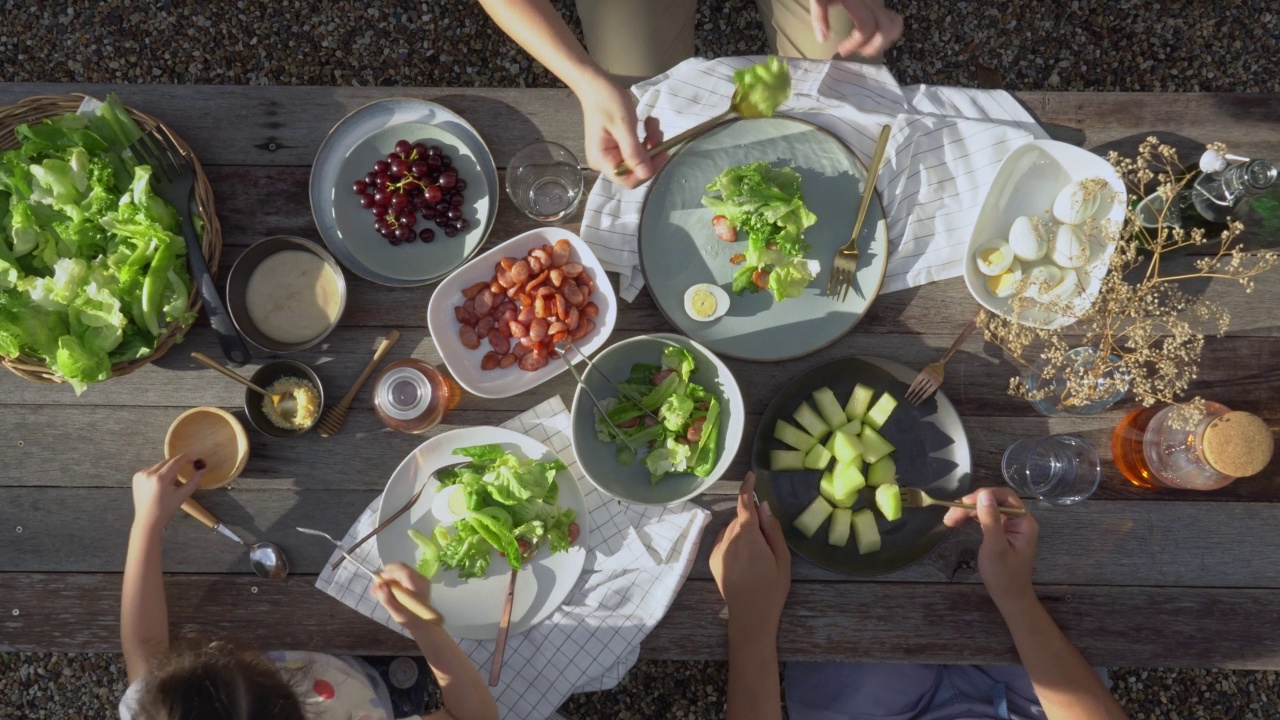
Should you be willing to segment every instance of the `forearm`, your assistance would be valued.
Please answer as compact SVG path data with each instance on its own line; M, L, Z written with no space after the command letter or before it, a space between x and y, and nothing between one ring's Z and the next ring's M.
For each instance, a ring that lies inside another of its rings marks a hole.
M777 651L777 627L752 626L748 624L735 625L731 618L729 632L729 652L726 720L770 720L781 717L781 697Z
M1019 601L1007 602L1001 610L1013 638L1020 657L1049 720L1109 720L1127 718L1122 708L1089 664L1058 626L1032 591Z
M549 0L481 0L481 4L492 19L504 32L568 86L576 92L589 82L603 76L603 72L578 41Z
M161 558L161 527L135 524L131 530L123 580L120 622L121 641L129 682L137 681L146 674L153 659L169 651L169 632L166 600L164 591Z
M496 703L476 668L455 642L439 625L425 624L411 630L413 636L440 685L445 710L457 720L495 720L499 717Z

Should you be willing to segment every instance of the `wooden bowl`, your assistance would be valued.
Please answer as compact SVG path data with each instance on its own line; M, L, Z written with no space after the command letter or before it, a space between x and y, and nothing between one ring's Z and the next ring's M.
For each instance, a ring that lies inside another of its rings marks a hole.
M203 459L207 466L201 485L201 489L210 489L224 486L240 475L247 462L249 454L249 440L242 424L233 416L222 409L211 407L196 407L184 412L171 424L165 439L165 454L168 459L184 453ZM188 482L195 473L193 465L185 465L179 469L179 477Z

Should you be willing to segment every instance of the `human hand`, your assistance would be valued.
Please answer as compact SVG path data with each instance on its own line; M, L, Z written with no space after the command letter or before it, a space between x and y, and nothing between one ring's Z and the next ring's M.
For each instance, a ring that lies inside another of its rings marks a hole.
M843 57L856 56L864 58L878 58L898 40L902 33L903 21L901 15L885 7L883 0L810 0L811 19L816 39L820 42L826 42L830 30L828 14L828 8L833 5L843 6L854 22L854 31L839 43L838 52Z
M773 514L767 503L762 503L757 510L754 497L755 475L749 471L740 487L736 517L718 536L710 558L711 571L728 608L731 623L739 622L760 632L775 635L791 582L791 556L779 521Z
M394 563L384 567L379 574L385 582L375 582L373 586L374 595L397 623L412 633L424 629L431 624L408 608L397 599L389 586L389 582L395 582L430 608L430 581L415 570L401 563Z
M180 466L197 461L194 456L183 454L137 472L132 479L132 492L135 526L146 529L161 529L199 486L204 473L203 467L197 469L191 481L186 483L178 482L177 475Z
M978 572L994 602L1003 609L1034 595L1032 584L1032 570L1037 548L1038 524L1031 514L1020 517L1009 517L1000 513L996 506L1025 507L1015 492L1008 488L985 488L961 498L961 502L978 505L976 511L957 508L949 509L943 521L948 527L958 527L971 517L976 516L982 528L983 540L978 553Z
M634 188L651 178L666 162L666 153L650 158L648 150L662 142L663 138L657 117L645 118L643 142L638 136L634 98L628 90L619 87L602 74L576 90L582 106L585 126L584 137L588 164L613 181L629 188ZM632 169L628 175L619 176L614 174L614 169L623 161Z

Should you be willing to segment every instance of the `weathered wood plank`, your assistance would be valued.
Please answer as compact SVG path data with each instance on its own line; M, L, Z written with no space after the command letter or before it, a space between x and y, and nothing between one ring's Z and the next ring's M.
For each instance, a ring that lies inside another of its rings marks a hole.
M1034 507L1043 538L1036 568L1036 582L1052 584L1128 586L1280 588L1280 568L1274 548L1280 547L1280 505L1264 503L1169 503L1114 501L1094 502L1067 509ZM0 526L8 551L0 560L0 572L111 572L122 568L132 507L128 490L96 488L0 488ZM270 540L284 547L294 572L318 573L331 552L325 544L301 536L293 529L301 524L341 535L378 492L369 490L287 491L251 489L243 485L235 489L201 492L196 498L231 528L251 539ZM173 573L248 573L243 550L182 514L172 522L166 536L165 569ZM973 567L981 534L971 529L953 533L935 556L878 581L949 583L976 581ZM706 562L715 533L733 516L731 497L706 495L699 501L712 510L715 518L705 537L692 577L710 578ZM852 583L855 578L831 574L798 560L795 578Z
M369 102L392 97L418 97L442 103L466 117L488 141L500 167L523 145L540 138L562 143L583 159L582 122L576 99L569 90L535 89L193 86L189 85L107 85L35 83L28 84L0 83L0 105L7 105L32 95L80 91L98 95L114 90L129 104L166 120L191 144L206 165L309 165L325 135L344 116ZM1280 114L1280 94L1179 93L1175 103L1164 93L1019 92L1015 94L1057 137L1093 149L1127 138L1140 139L1150 134L1188 137L1186 151L1218 139L1245 156L1280 157L1280 136L1273 119ZM237 129L229 138L227 127Z
M179 345L162 358L129 375L92 386L80 399L64 386L31 383L7 373L0 374L0 405L109 405L185 407L196 405L241 406L245 392L239 386L208 371L190 359L189 352L198 350L217 357L220 353L208 328L198 327ZM771 399L789 381L807 369L836 358L854 355L891 358L909 367L921 367L937 359L955 337L948 335L873 334L854 331L829 347L798 361L768 364L727 360L744 392L749 413L763 413ZM1280 355L1280 338L1224 338L1208 340L1202 364L1202 378L1193 388L1228 406L1271 416L1280 414L1280 372L1273 359ZM973 336L949 364L945 391L962 416L1028 416L1032 428L1047 429L1051 421L1035 414L1028 403L1007 394L1008 381L1016 372L998 347ZM294 355L315 369L331 398L339 397L362 370L385 331L380 328L340 327L316 349ZM569 401L577 385L566 371L525 394L492 400L467 395L462 402L463 409L522 411L557 393ZM438 365L442 362L432 339L420 328L406 327L392 357L413 356ZM1098 427L1113 425L1118 416L1115 411L1093 418ZM641 333L633 331L614 331L610 344Z
M1016 663L1016 653L998 613L981 586L892 583L840 584L795 582L779 634L780 661L963 663ZM1255 619L1280 614L1280 595L1267 590L1243 590L1040 586L1038 594L1067 634L1094 665L1247 668L1280 668L1280 631ZM241 576L173 574L165 579L173 630L226 641L251 650L292 648L343 654L382 655L417 653L411 641L342 605L313 587L314 576L295 575L282 584ZM118 652L119 574L1 573L0 651ZM724 604L711 580L687 581L665 619L644 642L641 656L653 659L722 659L726 657L725 622L718 617ZM829 607L874 606L901 609L881 616L829 612ZM939 625L966 629L948 634L928 630ZM268 625L259 621L265 614L277 619ZM1200 626L1188 620L1210 619Z
M0 414L0 437L8 440L0 449L0 485L15 487L127 487L133 471L154 462L162 454L162 441L169 424L185 408L31 405ZM461 427L500 424L512 418L512 411L455 409L443 423L420 437L387 431L376 418L366 392L348 414L342 433L327 440L314 433L286 441L253 432L251 457L244 473L232 486L250 489L323 490L381 490L402 459L428 437ZM980 484L999 484L1001 457L1007 446L1020 439L1052 432L1079 435L1096 448L1103 463L1103 480L1093 499L1149 499L1206 502L1280 502L1280 456L1260 476L1240 481L1212 493L1140 489L1125 482L1111 462L1110 436L1115 414L1094 418L1062 418L1035 422L1019 417L966 417L976 478ZM66 437L95 437L125 416L136 443L108 448L91 447L69 454ZM739 478L749 469L749 451L744 446L722 480L707 490L710 495L735 494ZM761 416L752 413L747 419L746 443L750 443ZM1267 420L1280 423L1280 415L1263 415ZM227 408L242 417L241 409Z

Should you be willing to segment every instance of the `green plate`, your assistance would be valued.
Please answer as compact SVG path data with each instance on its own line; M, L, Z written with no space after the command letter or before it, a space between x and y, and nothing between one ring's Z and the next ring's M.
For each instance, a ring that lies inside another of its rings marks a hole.
M653 182L642 212L639 235L640 264L648 287L660 310L677 329L721 355L753 361L777 361L809 355L841 338L865 315L883 280L887 260L888 234L883 207L878 198L872 202L857 243L861 255L855 282L843 302L825 295L834 252L849 240L865 184L866 169L842 141L824 129L797 119L777 117L731 121L690 142L666 164ZM735 268L729 261L733 254L745 251L744 240L728 244L716 238L711 225L712 212L700 203L707 185L726 168L762 160L776 167L790 166L800 174L806 205L819 217L803 237L813 248L807 256L821 262L821 271L802 296L777 303L768 291L731 297L730 309L722 318L709 322L694 321L684 310L684 292L695 283L711 283L730 291Z

